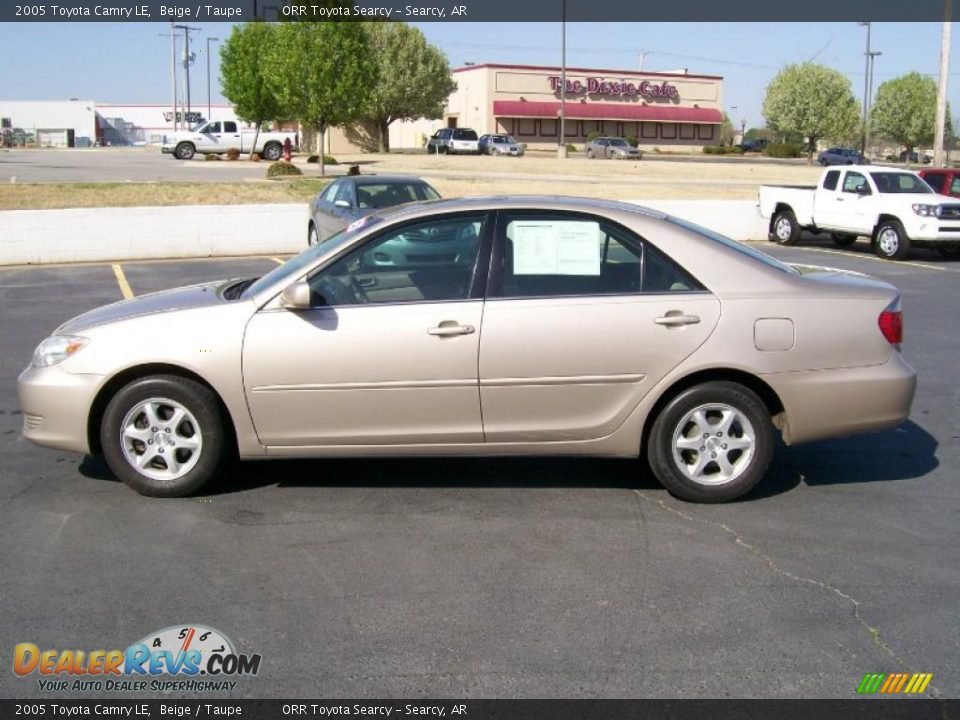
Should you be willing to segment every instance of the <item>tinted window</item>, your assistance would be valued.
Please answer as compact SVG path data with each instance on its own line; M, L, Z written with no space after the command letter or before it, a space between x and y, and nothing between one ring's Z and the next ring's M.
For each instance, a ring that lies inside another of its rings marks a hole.
M366 183L357 185L357 206L362 209L370 209L390 207L404 203L427 199L423 193L422 186L416 183L389 183L373 184Z
M221 125L219 121L207 124L203 132L210 134L216 134L221 132Z
M476 132L472 130L466 129L459 129L454 131L453 135L454 139L461 140L477 140L478 138Z
M831 191L836 189L839 180L840 172L838 171L829 171L825 176L823 183L823 188Z
M500 265L501 295L505 297L529 297L678 292L704 289L691 276L642 239L620 228L591 217L543 214L508 216Z
M848 193L860 193L862 188L866 188L866 194L870 194L869 186L864 175L854 172L848 172L844 179L842 191Z
M931 190L924 181L917 176L910 173L892 172L878 172L870 174L876 184L880 193L917 193L930 194Z
M949 194L953 195L960 196L960 177L955 176L952 180L949 191Z
M232 121L225 121L223 124L224 132L229 133L237 133L237 124Z
M929 174L924 176L926 183L938 193L942 193L945 185L946 177L940 174Z
M468 299L481 240L483 219L482 214L449 218L436 218L389 231L349 253L310 278L309 282L316 302L331 305L352 305L370 303L445 301Z

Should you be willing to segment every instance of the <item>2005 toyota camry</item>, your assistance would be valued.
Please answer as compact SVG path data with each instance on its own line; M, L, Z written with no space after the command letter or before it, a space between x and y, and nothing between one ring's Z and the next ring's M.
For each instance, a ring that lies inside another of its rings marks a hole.
M761 479L771 458L777 429L788 444L892 427L907 418L915 389L915 372L901 356L902 314L896 288L859 274L809 267L794 268L684 221L631 205L591 200L522 197L448 200L398 207L361 220L260 278L223 281L166 291L106 306L68 321L38 347L18 386L26 437L39 445L103 455L114 473L142 494L175 497L200 490L233 452L242 458L434 455L574 455L647 457L656 477L673 493L688 500L714 502L740 497Z

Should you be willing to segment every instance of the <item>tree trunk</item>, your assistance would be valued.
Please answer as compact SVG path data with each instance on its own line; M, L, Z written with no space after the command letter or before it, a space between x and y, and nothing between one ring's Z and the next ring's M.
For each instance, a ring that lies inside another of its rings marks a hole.
M318 126L317 140L318 146L318 162L321 176L325 176L325 146L325 127L321 126Z
M254 137L253 144L248 155L248 161L253 161L253 156L256 152L257 142L260 131L261 121L257 120L255 124L255 133ZM241 132L241 141L242 139L242 130ZM242 140L241 143L242 146Z
M378 149L380 153L389 152L390 148L389 139L389 130L390 120L377 120L378 130Z

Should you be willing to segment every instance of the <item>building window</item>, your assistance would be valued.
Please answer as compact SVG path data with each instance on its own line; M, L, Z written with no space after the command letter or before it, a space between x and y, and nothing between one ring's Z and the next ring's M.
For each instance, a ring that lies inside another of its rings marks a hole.
M602 135L602 127L600 121L584 121L583 125L583 129L585 136L592 132L600 132Z
M664 139L677 139L677 125L672 123L660 123L660 137Z
M521 118L517 120L517 135L522 136L533 136L537 134L536 120L534 119Z
M502 118L497 120L498 126L498 132L505 134L512 134L514 131L514 120L511 118Z
M624 137L630 136L639 138L640 136L639 123L635 122L624 122L623 125L623 131Z
M577 120L571 120L565 120L564 129L564 134L566 138L577 138L581 137L581 121Z
M657 124L650 122L643 122L641 125L641 133L640 137L646 139L654 139L658 137Z
M540 122L540 135L544 137L557 137L559 121L550 119L542 119Z
M696 138L696 134L695 125L685 123L680 125L680 139L691 140Z
M715 129L713 125L697 125L697 135L698 139L703 140L713 140L714 136Z

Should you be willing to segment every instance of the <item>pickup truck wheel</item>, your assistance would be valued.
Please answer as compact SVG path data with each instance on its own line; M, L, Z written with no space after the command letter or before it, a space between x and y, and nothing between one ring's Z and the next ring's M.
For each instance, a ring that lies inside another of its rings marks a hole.
M831 238L835 245L839 247L848 247L854 244L857 238L855 235L839 233L832 233Z
M779 244L788 246L795 245L800 241L801 229L792 210L782 210L774 215L771 225L770 236L770 240Z
M263 156L267 160L272 161L276 161L280 159L282 152L282 147L277 143L270 143L264 147Z
M191 160L195 154L195 148L190 142L182 142L176 146L175 155L179 160Z
M939 252L941 256L945 259L949 259L954 260L960 258L960 246L945 246L939 248Z
M877 228L874 239L874 250L878 257L890 260L902 260L908 257L910 250L910 241L901 223L896 220L889 220L881 223Z

